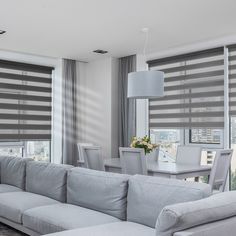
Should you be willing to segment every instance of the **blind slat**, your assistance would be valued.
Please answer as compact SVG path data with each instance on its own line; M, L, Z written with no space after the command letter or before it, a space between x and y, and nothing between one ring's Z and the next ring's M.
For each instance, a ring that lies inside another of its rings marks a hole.
M223 65L224 64L224 60L218 60L216 61L206 62L194 64L181 66L177 67L169 68L167 69L163 69L161 70L165 73L170 73L182 71L192 70L202 68L207 68L215 66Z
M0 88L8 89L19 90L33 91L38 92L51 92L51 88L47 87L31 86L26 85L10 84L4 83L0 83Z
M21 100L30 101L34 101L47 102L51 102L51 97L42 96L28 95L17 94L9 93L0 93L0 98L5 99Z
M51 75L54 68L52 67L45 66L32 64L18 62L12 61L0 60L0 68L9 69L20 71L24 71L40 73L47 74Z
M163 97L155 99L152 99L151 102L156 102L173 100L188 99L196 98L209 97L213 97L222 96L224 95L224 91L220 90L222 91L205 92L195 93L191 93L185 94L183 97L183 94L171 95L167 95ZM234 96L234 93L231 93L231 96ZM236 97L236 92L235 95Z
M214 107L222 107L224 104L224 102L222 101L218 102L205 102L195 103L177 104L159 105L153 105L149 106L149 109L152 110L160 110L177 109L193 108L197 108ZM236 102L235 103L236 105Z
M22 80L29 82L33 82L44 83L51 84L52 82L51 78L40 77L34 76L23 75L17 74L8 73L0 72L0 78L12 80L17 80L24 81Z
M51 134L39 134L35 135L35 133L31 134L1 134L0 136L0 140L7 141L13 141L30 140L51 140Z
M195 122L190 122L172 123L161 123L157 122L159 123L150 123L150 127L155 128L186 128L184 127L193 128L214 128L218 129L220 127L224 127L224 122L199 122L193 123Z
M159 118L163 119L168 118L172 119L171 118L175 119L178 118L196 118L213 117L223 117L224 113L223 111L221 112L205 112L189 113L172 113L156 114L151 114L148 116L152 119Z
M51 121L51 116L41 115L31 115L15 114L9 114L5 113L7 114L0 114L0 119L6 120L4 119L15 120L29 120L36 121L34 120L41 121Z
M35 125L29 124L0 124L0 129L3 130L51 130L51 125L43 125L33 124Z
M165 86L164 91L168 91L181 90L190 89L206 87L220 86L224 85L224 81L222 80L215 80L217 81L204 82L196 83L192 83L180 85L169 86Z
M167 83L170 82L180 81L185 80L185 81L193 79L197 79L209 77L223 76L224 74L224 70L217 70L215 71L206 72L200 73L196 73L188 75L183 75L168 77L165 82Z
M4 109L24 111L46 111L50 112L51 110L51 106L43 106L27 105L11 104L4 103L0 103L0 109Z
M209 49L190 53L179 55L163 58L146 61L149 66L150 67L166 65L173 63L186 61L187 60L191 60L202 59L208 57L212 57L220 55L224 54L223 53L223 47L221 47L217 48Z

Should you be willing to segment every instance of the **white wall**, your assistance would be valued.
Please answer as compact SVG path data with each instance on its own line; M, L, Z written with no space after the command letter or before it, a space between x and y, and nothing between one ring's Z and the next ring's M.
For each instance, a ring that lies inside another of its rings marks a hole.
M79 132L78 134L80 142L90 142L103 148L103 156L106 158L114 157L115 153L118 152L118 125L117 116L118 104L117 106L118 95L117 91L118 83L117 76L118 72L118 60L113 58L104 59L93 61L86 64L86 69L84 72L84 76L80 76L79 95L78 93L79 102L78 106L79 128Z

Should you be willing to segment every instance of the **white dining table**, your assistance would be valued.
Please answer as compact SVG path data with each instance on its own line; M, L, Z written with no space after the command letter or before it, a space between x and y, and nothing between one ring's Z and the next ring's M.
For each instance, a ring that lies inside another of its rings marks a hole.
M193 165L179 164L167 162L157 161L159 162L153 161L148 161L147 166L148 171L148 175L155 176L171 178L179 179L194 178L194 177L207 176L209 177L211 169L211 166L207 165ZM121 173L121 166L120 159L118 158L112 158L108 159L105 159L105 170L109 172Z

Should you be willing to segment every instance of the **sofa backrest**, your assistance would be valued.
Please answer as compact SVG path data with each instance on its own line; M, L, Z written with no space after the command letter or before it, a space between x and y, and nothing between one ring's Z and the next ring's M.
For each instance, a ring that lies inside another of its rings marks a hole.
M118 218L122 220L126 220L127 195L128 185L128 176L124 175L93 170L82 168L77 167L70 170L68 174L67 185L67 203L68 203L91 209L105 213L113 216Z
M34 161L36 162L28 162L26 168L26 191L34 193L39 194L52 198L61 202L65 202L66 200L66 188L67 172L72 166L67 165L55 164L43 162L38 162Z
M197 200L210 196L211 192L210 185L193 182L163 178L136 175L129 178L129 185L127 203L127 220L133 222L139 223L150 227L155 228L155 224L158 216L164 207L168 205L178 203Z
M23 158L11 157L1 156L0 159L0 166L1 172L0 170L1 179L1 183L11 185L20 188L24 190L25 188L26 165L27 162L31 162L33 160L28 158Z

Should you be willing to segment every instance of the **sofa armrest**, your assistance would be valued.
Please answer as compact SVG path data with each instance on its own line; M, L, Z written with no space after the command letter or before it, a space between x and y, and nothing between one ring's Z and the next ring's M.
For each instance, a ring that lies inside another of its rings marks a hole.
M172 205L167 206L163 209L158 218L156 224L156 234L159 236L172 236L174 233L209 223L225 219L236 216L236 191L231 191L233 192L228 192L217 194L207 198L196 201L183 203Z
M182 231L174 233L174 235L172 236L206 236L204 235L211 236L220 236L224 235L231 236L235 236L236 228L236 217L232 217L227 219L218 221L211 223L206 224L192 228Z

